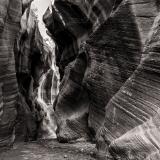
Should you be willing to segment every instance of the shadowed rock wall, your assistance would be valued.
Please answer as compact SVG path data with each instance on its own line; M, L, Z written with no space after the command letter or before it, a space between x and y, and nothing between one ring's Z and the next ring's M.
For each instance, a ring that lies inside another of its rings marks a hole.
M64 72L65 66L67 66L70 62L74 60L78 54L78 49L80 46L81 42L84 42L93 31L94 30L107 19L112 9L114 2L114 0L105 1L105 2L101 0L96 2L92 1L71 1L65 0L66 1L60 0L56 1L52 7L52 14L49 9L46 12L44 16L44 21L51 35L55 42L57 47L56 50L56 63L60 70L61 79L62 79ZM103 14L99 11L102 10Z
M0 2L0 147L5 146L7 146L13 143L14 139L14 130L15 122L17 114L16 107L16 103L18 92L18 86L16 76L15 66L14 53L14 42L16 38L18 32L20 28L20 21L22 13L22 4L21 0L3 0L1 1Z
M53 57L52 52L48 45L44 40L40 33L37 18L33 10L30 5L25 11L21 19L21 29L16 41L15 45L15 49L16 69L20 95L19 93L18 114L18 120L17 118L18 123L16 131L17 131L17 135L23 135L26 141L30 140L36 140L39 132L41 134L42 122L46 114L47 114L45 109L39 104L38 100L42 98L43 101L47 104L51 103L52 96L51 88L57 92L57 88L52 88L52 76L57 76L57 73L52 73L50 78L49 75L45 77L49 87L40 86L41 77L50 71L51 72L52 61ZM58 80L55 80L55 86ZM43 87L40 90L39 87ZM38 93L38 89L40 92L42 93Z
M73 3L69 1L56 1L52 9L52 13L49 13L49 9L44 16L45 23L57 45L58 48L56 53L58 65L61 71L61 66L64 65L63 70L65 69L64 76L61 74L63 77L60 87L60 92L55 103L55 113L57 116L58 125L57 134L59 139L65 141L72 139L75 139L80 137L85 136L89 133L87 120L88 118L88 112L90 100L89 100L87 88L84 84L83 80L85 72L87 69L89 64L88 61L88 56L82 49L82 53L79 53L79 48L81 43L88 38L88 35L92 33L94 29L94 24L98 21L100 17L94 9L92 10L93 7L97 8L97 10L101 8L104 12L102 20L107 19L112 9L114 1L109 1L102 7L103 2L99 1L97 3L91 2L92 5L87 14L83 9L90 3L81 3L81 7L78 6L78 2ZM70 36L75 37L70 40L66 35L64 40L64 31ZM71 50L76 43L76 50ZM68 61L65 65L63 59L65 59ZM93 14L95 19L93 20ZM71 63L68 65L69 62L73 62ZM89 16L90 13L92 16ZM72 56L72 59L69 58Z
M27 140L36 140L40 131L42 121L46 114L46 112L42 106L37 102L38 92L38 88L40 84L40 77L48 71L54 68L53 59L53 55L54 53L48 45L44 40L39 30L37 18L31 6L32 0L2 0L0 3L0 147L8 146L12 144L15 138L15 132L19 140L21 136ZM57 94L57 73L50 73L53 78L46 77L48 86L42 87L41 94L45 102L49 102L54 99L55 94ZM54 80L55 84L53 86L52 84ZM50 90L53 89L54 91Z

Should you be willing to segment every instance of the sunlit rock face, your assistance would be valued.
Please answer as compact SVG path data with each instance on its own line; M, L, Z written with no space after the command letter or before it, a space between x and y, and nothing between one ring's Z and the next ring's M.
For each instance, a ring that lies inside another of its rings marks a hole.
M143 121L147 120L147 117L142 120L137 120L138 115L132 116L127 109L123 109L123 105L126 101L124 94L130 96L130 92L127 91L117 98L115 95L119 90L127 80L133 73L142 59L144 58L146 54L142 54L150 30L154 20L158 13L158 6L157 1L145 0L137 1L133 0L117 1L113 4L110 0L110 8L108 14L109 17L104 23L100 23L99 28L93 29L93 24L92 17L88 17L92 26L91 30L92 34L85 39L86 41L78 51L76 59L65 68L65 72L60 87L60 92L54 105L56 115L58 115L58 127L57 134L60 140L68 140L82 136L82 134L77 135L76 131L76 127L82 123L76 123L78 118L81 117L82 110L86 112L83 115L87 114L86 119L82 121L87 123L86 125L95 135L98 130L105 120L105 127L101 127L97 135L99 141L98 146L99 150L105 150L105 146L110 143L116 138L120 136L139 124L143 123ZM53 38L56 32L56 28L53 22L54 18L56 18L53 13L46 12L46 23ZM88 9L84 10L83 4L87 4L87 0L82 3L68 1L72 4L77 5L87 18L88 15L92 15L89 11L93 6L91 2ZM63 13L60 9L62 5L59 5L58 13L61 25L65 27L65 17L63 20ZM135 112L133 103L127 108L132 110L131 111ZM63 12L65 9L65 5L69 3L65 1L59 2L63 4ZM84 103L82 103L81 97L82 99L85 91L86 94ZM104 3L104 1L94 1L93 3ZM103 149L101 147L101 141L106 143L102 143ZM58 0L54 6L56 7ZM95 12L93 8L91 12ZM71 127L73 123L75 127ZM110 17L109 14L112 10ZM71 53L69 51L67 55ZM58 57L59 52L57 52Z
M22 13L22 4L21 0L1 0L0 3L0 147L7 146L11 145L13 143L14 139L14 129L17 112L16 109L16 103L18 92L18 86L16 78L15 64L14 55L14 42L18 32L19 32L20 26L20 21Z

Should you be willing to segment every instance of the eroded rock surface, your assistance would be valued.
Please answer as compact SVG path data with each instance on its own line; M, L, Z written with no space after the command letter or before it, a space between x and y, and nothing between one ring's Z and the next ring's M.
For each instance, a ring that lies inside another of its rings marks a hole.
M145 42L152 26L154 19L158 13L158 10L156 5L156 1L146 1L148 0L139 2L133 1L123 1L117 10L109 19L106 23L106 26L112 26L113 30L114 31L114 25L118 32L113 32L111 36L109 31L106 33L110 35L110 37L105 38L109 40L108 41L109 47L111 48L111 56L115 54L112 58L117 61L114 65L111 60L108 62L112 68L109 70L107 66L106 69L111 74L106 77L106 80L109 79L109 84L106 83L106 87L110 96L106 104L105 113L105 124L107 129L105 134L107 138L106 140L109 144L115 138L120 136L135 126L147 119L143 117L141 121L142 115L139 114L139 111L136 112L130 101L129 106L123 104L126 103L128 96L133 96L131 91L134 87L135 82L131 83L131 90L125 90L126 86L121 88L121 95L119 91L114 97L114 95L120 88L124 83L132 74L135 69L140 62L141 58L145 57L145 54L142 55L145 46ZM135 101L138 111L138 102L137 98L139 97L138 92L135 92L136 96ZM99 36L95 36L95 39L92 40L94 45L97 46L97 44L94 40ZM117 55L114 45L114 41L117 48ZM117 37L116 41L112 40L114 36ZM145 12L152 6L149 12ZM118 24L122 27L118 30ZM100 37L100 42L103 42ZM104 44L100 43L99 46ZM127 16L125 12L128 12ZM122 44L118 43L122 41ZM125 47L122 49L121 51L121 47ZM123 95L129 95L126 97ZM107 31L112 30L111 28ZM110 79L112 76L113 80ZM100 29L99 33L102 31ZM120 35L120 37L116 36ZM112 98L110 102L110 98ZM133 111L135 115L133 115ZM117 69L116 71L115 66ZM120 23L117 22L120 21Z
M53 38L61 38L61 34L58 35L54 34L57 30L56 25L52 24L59 14L59 22L62 27L69 30L69 33L76 35L75 33L79 31L77 28L77 23L70 28L70 25L65 25L65 19L70 24L69 20L62 14L69 12L71 16L76 15L75 11L72 7L72 13L64 6L70 4L70 7L76 5L84 15L84 17L90 20L92 26L90 33L94 32L81 41L83 42L87 39L87 42L81 45L81 49L76 52L77 57L66 67L66 64L63 78L61 82L60 92L54 105L57 116L59 126L57 132L59 139L68 140L80 137L83 135L81 134L77 135L76 130L78 129L73 128L71 124L75 122L75 126L81 125L78 122L76 125L77 118L77 114L81 115L82 112L79 105L80 103L87 116L84 121L92 133L95 134L99 128L103 123L105 117L108 117L106 130L112 129L111 135L107 135L109 144L115 137L114 132L119 136L129 130L126 122L131 122L129 117L125 120L126 125L123 124L115 130L116 122L115 118L116 114L120 117L122 117L113 106L105 109L105 106L111 104L110 100L118 91L125 82L132 74L137 67L141 60L143 49L144 51L145 42L154 20L158 13L158 8L157 1L144 0L138 1L127 0L123 1L107 1L109 4L104 5L105 11L101 7L101 13L94 17L99 17L94 21L92 17L98 9L104 1L98 1L89 3L85 1L80 2L64 1L56 2L52 8L59 8L56 17L54 9L52 14L48 11L45 15L46 24ZM103 13L104 11L107 18L97 24L98 27L95 30L94 26ZM62 52L57 52L57 56L62 55L64 57L73 53L69 51L63 55ZM84 104L80 98L83 98L84 92L87 94ZM72 43L68 43L66 47L74 45ZM84 30L83 34L87 34L88 30ZM126 131L120 133L123 127ZM133 129L134 125L128 125ZM74 36L79 38L82 36ZM59 43L56 44L59 48ZM140 123L136 123L135 126L139 124Z
M83 81L85 72L88 68L88 55L82 51L83 52L79 53L80 44L87 39L92 32L96 29L95 26L97 26L104 22L108 17L113 7L114 1L107 1L103 7L103 1L97 1L96 3L87 1L88 2L80 1L82 2L62 1L55 1L55 3L52 7L52 13L49 12L49 8L44 17L45 23L57 45L58 48L56 53L57 59L57 65L59 66L62 79L60 88L60 92L55 103L55 113L57 116L58 127L57 134L60 140L67 141L71 139L76 139L80 137L88 135L88 121L87 123L90 102L87 88L88 89ZM64 33L75 38L70 38L64 35ZM98 11L103 10L103 15ZM62 73L65 68L64 77ZM70 50L74 48L77 50Z
M15 138L15 131L18 138L18 140L21 136L25 136L26 140L30 139L35 140L37 137L41 123L40 123L46 114L44 110L40 105L37 100L38 94L38 89L40 81L40 77L55 65L52 64L53 54L50 48L44 41L39 30L37 18L34 11L31 7L32 0L15 0L17 1L9 0L2 0L0 3L0 147L8 146L12 144ZM49 85L50 88L45 87L41 89L43 95L43 91L47 92L48 97L42 96L46 102L51 100L52 94L51 88L56 90L54 94L57 94L57 83L54 77L55 83L52 88L52 84ZM55 73L55 77L58 75ZM52 83L52 80L48 83Z
M159 151L159 145L160 147L159 138L159 120L160 116L159 111L159 54L159 37L160 31L159 27L160 19L160 15L159 13L155 20L148 39L146 43L145 52L147 55L141 62L137 69L131 77L123 86L119 92L112 99L110 103L106 108L110 111L108 115L112 115L111 114L109 107L116 108L117 115L115 117L115 123L117 119L118 120L114 128L118 132L113 132L110 130L113 134L111 134L120 137L111 142L110 149L113 154L117 157L120 157L126 159L138 159L136 160L144 159L149 160L153 159L155 160L160 158ZM133 128L134 126L135 128L127 132L128 133L123 134L128 129ZM109 128L107 125L107 121L105 121L105 127ZM123 126L124 127L120 126L123 120ZM124 122L128 118L128 123ZM121 121L119 120L121 115ZM142 124L137 127L138 124ZM105 132L105 138L107 135ZM118 136L122 133L122 136ZM108 116L105 118L108 119Z
M56 0L52 7L47 10L44 16L44 21L48 29L48 33L54 40L56 44L56 63L59 68L61 77L61 82L58 95L55 100L54 105L54 114L57 124L57 136L59 141L66 142L80 138L91 139L96 137L99 155L106 159L106 155L109 151L112 156L118 159L159 159L159 124L159 16L160 3L156 0L107 0L99 0L95 1L89 0L74 1L70 0ZM0 120L0 146L11 144L14 138L13 133L16 120L16 101L19 102L17 106L18 115L21 117L29 137L26 139L35 139L38 130L36 117L42 108L40 105L46 106L52 104L57 92L53 93L53 89L57 90L57 79L56 74L51 69L51 54L50 50L45 50L43 39L41 35L36 21L36 17L28 4L24 5L29 9L22 8L21 1L16 0L20 10L14 5L12 0L8 1L1 1L0 6L4 12L0 16L0 62L0 89L1 97ZM22 9L24 14L21 20L21 30L17 39L16 43L14 43L20 26L20 20L22 13ZM13 50L15 44L16 71L15 69ZM44 100L42 104L36 98L37 94ZM17 101L18 88L17 81L18 79L19 89L19 100ZM49 126L48 119L45 122L46 127ZM20 12L14 13L14 9ZM40 82L40 77L44 80ZM55 85L50 81L55 81ZM17 80L16 80L16 72L17 71Z
M25 140L36 140L38 136L38 133L45 132L46 135L50 127L49 124L51 120L49 111L47 110L48 106L53 103L54 97L57 93L58 88L57 83L58 85L58 79L56 71L54 73L54 59L53 55L55 50L52 50L53 46L49 47L42 36L40 32L36 12L35 14L34 9L31 3L24 11L23 15L21 19L21 29L17 38L15 45L15 53L17 76L19 86L19 90L20 94L19 93L18 114L18 120L17 132L22 132L17 135L25 135ZM55 126L54 122L52 125Z
M13 143L14 139L14 129L17 112L16 107L16 103L18 92L18 86L16 76L15 66L14 53L14 44L18 31L19 33L20 25L20 21L22 13L22 4L21 0L4 0L0 1L0 147L7 146L11 145Z

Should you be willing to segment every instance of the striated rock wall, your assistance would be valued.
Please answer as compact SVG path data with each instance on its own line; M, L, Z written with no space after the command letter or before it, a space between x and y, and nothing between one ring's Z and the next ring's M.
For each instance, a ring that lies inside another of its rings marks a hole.
M15 138L14 131L19 139L20 135L24 136L25 140L36 139L40 128L40 123L44 117L44 110L37 101L38 93L37 89L38 89L40 78L47 70L51 68L52 64L52 52L48 46L44 42L39 30L38 23L36 16L34 12L31 7L31 0L19 0L15 1L11 0L3 1L0 2L0 146L7 146L12 144ZM48 88L44 88L48 94L50 92L50 97L43 97L47 100L52 96L51 89L52 87ZM14 129L16 124L16 130ZM42 93L43 95L43 88Z
M14 129L17 112L16 107L16 103L18 92L18 86L16 76L15 66L14 53L14 42L16 38L18 32L20 28L20 21L22 13L22 4L21 0L1 0L0 3L0 147L8 146L12 144L14 140Z
M128 123L123 122L123 127L119 128L115 127L122 124L117 122L117 125L114 125L115 131L117 131L112 133L119 137L112 141L109 147L110 151L116 158L118 157L122 159L134 159L141 160L139 159L152 160L150 159L156 160L160 158L159 151L160 142L159 139L159 121L160 117L159 110L159 37L160 31L159 27L160 21L160 15L159 13L155 20L147 41L145 47L145 52L148 55L142 60L137 69L131 77L123 86L117 94L112 99L110 103L106 108L111 107L116 107L120 108L115 110L117 111L121 108L121 112L117 112L115 116L115 120L120 117L116 115L121 114L121 120L129 119ZM135 128L127 132L121 136L118 136L125 131L126 128L132 128L137 125ZM107 121L105 121L105 127L108 128ZM117 100L119 105L115 105ZM144 123L141 125L137 126L139 124ZM107 134L105 136L107 139ZM119 132L119 134L115 134Z
M54 59L54 52L53 47L49 47L49 46L44 40L39 30L38 22L37 17L33 8L31 4L32 0L2 0L0 3L0 147L8 146L12 145L16 135L17 139L22 139L26 141L31 140L35 140L38 138L38 134L43 132L40 130L44 130L46 136L48 134L48 130L52 130L49 125L52 117L53 117L53 112L49 112L46 107L52 104L58 91L58 75L57 70L55 66ZM45 78L45 84L42 84L41 80L42 75L48 74L46 73L50 72L50 77L49 74ZM55 138L55 129L56 125L53 122L53 133ZM45 108L39 101L40 100L46 104ZM47 112L52 113L50 116Z
M147 87L147 82L143 82L147 79L143 75L143 74L138 71L139 67L138 68L134 73L125 83L117 93L109 102L106 106L105 109L105 125L104 123L106 129L105 138L106 142L110 143L111 141L125 133L129 130L147 120L157 109L156 106L152 107L148 104L149 100L149 96L144 102L145 96L141 95L142 93L147 91L148 93L147 88L142 88L144 83L145 87ZM112 17L116 17L120 12L125 10L126 9L122 7L130 7L130 9L134 15L135 22L136 22L140 37L141 50L138 51L137 54L141 54L143 53L140 65L145 57L147 56L148 52L145 51L146 45L148 44L148 40L147 37L149 36L151 28L153 21L158 14L158 9L156 3L156 1L144 1L144 0L139 3L130 1L124 1L120 7L118 9ZM130 53L131 49L129 47L128 53ZM124 65L128 63L124 61L123 60ZM129 64L127 68L127 65L125 68L129 69ZM131 30L129 35L131 35L132 31ZM125 69L122 70L126 73ZM133 30L133 26L132 24L132 28ZM130 41L126 42L130 45L128 42ZM125 38L124 34L123 37ZM149 108L145 107L148 106ZM130 61L133 62L133 60ZM148 9L151 8L150 10Z
M105 20L109 15L112 9L114 1L109 1L102 7L103 2L97 1L94 5L94 1L88 13L82 11L86 6L87 8L87 3L81 3L82 6L80 8L78 2L73 3L69 1L56 1L52 9L52 13L49 13L49 9L44 16L45 23L57 45L58 48L56 53L58 65L61 72L61 66L63 65L65 69L64 76L61 74L63 77L60 87L60 92L54 105L55 107L55 113L57 116L58 127L57 132L58 139L62 141L67 141L71 139L75 139L84 136L86 137L88 132L88 121L87 123L88 116L89 104L90 102L87 89L84 85L83 78L89 64L88 61L88 56L83 50L80 54L79 51L80 43L87 39L89 34L90 34L95 30L94 25L98 22L97 26ZM103 21L99 22L100 17L94 9L92 10L93 6L94 7L100 10L100 7L104 12L103 16ZM64 39L64 30L69 35L74 37L71 42L66 35ZM76 43L76 50L71 50ZM63 59L66 59L67 63L64 63ZM70 57L74 54L71 60ZM95 19L93 20L93 14ZM68 65L69 62L73 62L71 63ZM91 14L90 16L87 14Z
M56 116L57 114L58 128L57 133L59 140L67 141L71 139L74 139L85 136L86 132L82 129L82 131L77 130L78 126L83 126L82 128L89 128L92 134L96 134L97 131L103 123L105 117L105 128L110 134L105 133L106 137L105 141L109 143L115 138L122 135L130 129L139 124L139 122L132 123L131 116L125 115L127 118L121 121L123 114L114 106L104 108L111 104L110 100L118 91L125 82L132 74L137 67L144 55L142 55L147 37L154 20L158 13L158 9L157 1L145 0L138 1L128 0L121 1L107 1L106 8L101 10L101 13L107 12L105 14L107 18L98 24L95 30L94 25L97 21L93 21L93 20L91 15L95 15L95 5L98 9L105 1L98 1L90 3L86 1L79 3L76 1L64 1L56 2L53 7L54 8L58 6L58 10L57 14L61 17L59 20L64 28L70 29L70 25L65 25L65 20L69 23L69 18L63 17L64 12L69 12L66 6L67 5L79 7L80 11L90 20L92 26L90 32L91 34L81 41L83 42L87 39L87 42L81 45L81 49L76 52L77 57L66 67L60 87L60 92L54 105ZM53 25L53 21L56 17L54 13L46 14L46 24L54 40L56 34L54 34L57 30L56 25ZM72 25L72 29L69 33L74 33L79 31L76 22L76 26ZM72 52L67 51L63 57L68 57ZM77 14L76 10L72 10L71 16ZM79 119L83 119L83 123L79 123ZM61 55L62 52L57 52L57 56ZM86 94L86 98L82 101L84 94ZM70 42L66 47L73 45ZM98 137L101 132L101 128L97 135ZM104 14L99 14L98 19ZM87 116L82 118L82 113ZM57 37L61 39L61 33ZM121 125L116 125L117 123L121 123ZM59 49L59 45L57 42L57 46ZM87 29L84 34L88 32ZM63 8L63 13L61 9L61 8ZM85 124L85 126L81 125L81 124Z
M129 130L126 123L132 123L129 116L121 114L121 109L112 106L108 107L111 103L110 99L115 97L114 95L131 75L136 68L139 63L141 59L145 41L153 23L154 19L158 13L158 10L155 1L141 1L140 3L135 1L123 1L119 7L111 16L106 23L101 26L90 38L87 42L89 46L89 53L93 53L97 56L102 55L102 54L106 56L105 63L104 61L105 66L99 70L105 72L101 76L105 77L104 82L102 85L104 89L104 93L102 97L98 103L93 103L98 105L93 105L95 109L91 109L91 114L93 118L90 120L93 127L97 122L97 126L101 125L103 121L99 121L99 118L95 119L99 115L94 116L94 112L97 113L97 109L100 108L100 102L102 101L106 103L101 105L102 112L101 117L104 117L103 113L107 114L105 119L107 131L111 134L107 135L109 142L116 137L113 132L119 136L124 133L120 133L124 127L124 132ZM91 78L88 83L92 84L95 80ZM92 71L92 75L96 74L95 73L96 69ZM100 89L98 95L101 95L102 91ZM117 105L120 105L120 102L115 101ZM102 65L97 63L97 68ZM120 122L122 121L121 125L115 125ZM97 91L94 96L94 101L96 96ZM134 124L129 124L130 128ZM101 34L103 30L103 37ZM107 105L106 109L103 107ZM124 120L122 120L123 115L124 116ZM123 100L122 96L120 99ZM96 54L100 52L101 54ZM116 126L118 128L115 130ZM148 11L146 14L146 10ZM106 31L104 34L104 30ZM100 60L103 58L99 58ZM94 64L95 67L95 61ZM102 100L105 99L105 101Z

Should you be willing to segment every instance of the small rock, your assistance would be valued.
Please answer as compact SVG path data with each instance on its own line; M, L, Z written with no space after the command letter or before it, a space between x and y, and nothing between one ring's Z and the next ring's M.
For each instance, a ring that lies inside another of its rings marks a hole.
M81 151L82 152L85 150L82 148Z
M64 155L64 158L67 158L67 155Z
M95 153L91 152L89 153L92 155Z

